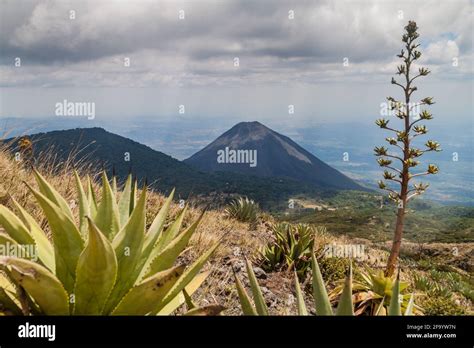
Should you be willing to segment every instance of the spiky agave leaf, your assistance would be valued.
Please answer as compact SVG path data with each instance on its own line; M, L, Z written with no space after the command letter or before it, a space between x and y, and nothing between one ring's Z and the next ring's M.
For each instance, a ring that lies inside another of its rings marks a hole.
M352 298L352 263L350 263L348 273L345 279L344 288L336 311L336 315L345 315L354 316L354 308Z
M19 301L15 298L15 288L13 283L7 278L6 274L0 272L0 312L9 315L22 315L22 310L21 310Z
M112 244L114 248L118 264L117 279L116 284L109 297L105 310L108 313L115 307L120 300L129 290L135 283L138 277L137 266L138 266L142 255L142 251L145 234L146 216L146 190L144 189L136 206L130 218L126 224L114 238Z
M259 315L258 314L256 310L252 304L250 298L243 285L238 277L234 271L234 277L241 307L244 315L253 316Z
M180 234L171 241L151 262L148 270L145 271L145 277L147 277L154 273L159 272L165 269L170 267L185 248L188 244L190 239L197 228L202 219L203 215L202 213L201 216L185 231ZM155 248L159 251L158 247Z
M246 259L246 268L255 304L256 310L259 315L268 315L268 309L260 287L258 283L257 279L254 273L253 268L249 260Z
M69 293L72 293L74 288L76 267L79 256L83 249L84 243L79 231L74 222L64 211L38 191L29 186L28 187L33 194L41 207L50 227L52 233L55 257L56 271L56 275ZM50 186L47 182L44 186Z
M315 309L317 315L333 315L332 309L323 279L321 273L319 266L314 253L312 253L312 276L313 296L315 303Z
M389 308L388 309L388 315L393 316L400 316L401 314L400 292L400 272L398 272L397 277L395 281L393 286L392 291Z
M163 300L158 303L153 313L156 314L158 313L184 289L196 276L210 257L221 243L218 241L203 254L186 269L182 275L169 291Z
M113 248L111 244L101 231L99 231L97 227L88 217L89 231L89 236L87 244L79 257L76 271L75 296L74 314L81 315L98 315L102 313L106 301L115 283L117 272L117 259Z
M304 299L299 282L299 280L296 272L294 272L295 283L295 287L297 304L297 309L298 315L303 316L307 316L308 312L305 304Z
M18 212L20 217L25 225L34 241L35 245L38 255L38 257L42 264L46 266L50 270L55 274L55 262L54 249L46 234L40 226L32 216L12 197L10 198Z
M113 315L145 315L152 312L156 308L156 304L162 301L164 297L169 291L183 273L185 268L184 266L178 266L155 274L131 289L112 312Z
M91 205L85 192L80 178L78 173L74 169L74 174L76 182L76 189L78 194L79 208L79 213L80 231L84 240L88 233L88 225L87 216L91 217Z
M0 257L0 268L4 271L27 292L30 297L39 305L44 314L51 315L65 315L69 314L68 294L62 285L59 279L44 267L34 262L28 260L12 257Z
M413 315L414 301L414 293L412 293L410 297L410 299L404 313L405 316L409 316Z
M198 274L186 285L182 292L179 293L171 300L161 309L159 311L156 315L169 315L175 311L179 307L187 301L184 294L185 291L189 296L192 296L194 292L198 289L207 278L211 272L206 271Z
M132 184L133 186L132 177L131 173L127 178L121 195L119 200L118 205L120 220L120 225L123 226L125 225L129 218L132 210L131 207L132 197L131 199L132 191Z
M106 234L109 239L113 239L115 235L119 232L120 228L120 215L118 206L116 202L115 195L109 182L105 171L102 174L102 198L100 203L97 208L97 215L94 221L97 226L99 230Z

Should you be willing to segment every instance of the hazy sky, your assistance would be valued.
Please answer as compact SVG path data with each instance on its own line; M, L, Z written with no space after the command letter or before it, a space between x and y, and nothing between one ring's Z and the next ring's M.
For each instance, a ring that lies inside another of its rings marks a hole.
M420 63L432 70L432 74L420 82L417 97L434 96L437 103L432 109L435 115L447 120L467 120L473 116L473 36L472 31L473 3L468 0L430 1L426 0L394 1L381 0L365 1L330 0L326 1L190 1L126 0L61 1L0 0L0 117L40 117L53 115L56 103L63 100L96 102L96 118L177 117L179 105L185 105L185 114L179 117L206 118L231 118L237 121L279 119L338 121L376 118L380 111L380 105L388 95L399 96L399 90L389 82L399 62L395 55L402 49L401 36L408 19L416 20L420 28L422 57ZM295 114L288 115L289 104L295 105ZM21 67L15 67L15 58L21 58Z

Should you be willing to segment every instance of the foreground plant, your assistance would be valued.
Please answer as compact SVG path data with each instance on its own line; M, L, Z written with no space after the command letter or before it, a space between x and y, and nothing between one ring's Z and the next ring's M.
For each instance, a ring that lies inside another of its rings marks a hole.
M38 172L34 171L39 190L28 186L40 206L49 225L52 241L47 238L39 223L19 204L12 197L18 216L6 207L0 204L0 224L7 234L0 234L0 243L19 246L32 244L37 250L38 260L6 256L0 256L0 299L0 309L3 313L33 315L160 315L169 314L186 301L185 295L190 296L205 279L208 273L199 272L218 245L213 246L188 267L181 265L175 266L176 260L185 249L191 237L202 219L202 215L184 231L180 231L186 211L185 207L165 231L164 226L173 197L174 191L168 197L148 229L146 231L146 211L147 189L143 189L138 197L137 182L128 177L119 200L116 200L117 192L115 178L110 185L104 171L102 175L102 196L100 202L96 199L90 178L85 189L78 175L75 173L79 207L79 224L76 225L71 209L65 200ZM196 308L189 314L216 313L216 307L201 310Z
M256 223L258 215L259 209L258 204L251 200L246 197L240 197L232 201L229 206L226 210L226 214L231 217L243 222Z
M396 278L385 276L383 270L375 271L368 268L359 272L353 283L353 288L355 311L355 315L385 315L390 312L390 307L393 299L399 304L401 312L412 314L416 307L414 304L414 294L410 294L406 293L409 283L400 280L398 275ZM330 298L334 298L342 292L343 285L337 285L330 294Z
M355 316L353 298L353 290L352 265L350 264L339 299L336 310L334 311L324 283L318 263L313 253L311 260L312 270L312 289L316 315L333 316L331 315L344 316ZM246 260L246 268L255 305L253 305L250 297L238 277L234 274L238 294L242 309L244 315L268 315L268 308L250 262ZM397 277L391 290L393 294L385 311L382 311L383 303L373 315L402 315L402 310L400 294L400 284L399 277ZM305 303L303 293L300 286L298 277L295 271L294 277L295 279L295 287L297 306L297 314L303 316L308 315L308 310ZM413 295L409 301L408 306L405 308L404 315L412 315L414 304Z
M314 227L306 224L300 224L294 225L287 223L280 223L273 225L272 230L274 240L268 244L260 251L263 267L269 271L287 269L294 269L300 277L304 276L311 263L311 257L315 235L319 232L324 233L323 229Z
M417 173L412 173L412 169L420 164L418 158L427 152L440 151L440 146L436 141L428 140L425 144L425 149L420 149L412 146L412 142L416 137L426 134L428 131L425 125L418 124L418 122L432 120L432 114L424 109L417 115L413 109L423 106L428 106L434 103L431 97L427 97L416 103L412 103L412 94L418 89L413 84L416 78L427 76L431 71L421 66L415 76L410 75L414 65L421 56L421 52L417 48L421 45L414 43L419 36L417 32L418 28L415 21L409 21L402 38L406 51L402 49L398 56L404 63L398 67L397 74L403 76L404 82L399 83L392 76L392 84L401 87L403 91L403 100L397 100L392 97L388 97L389 109L394 111L396 117L402 120L403 126L400 130L389 126L389 119L379 119L375 122L380 128L393 132L396 137L385 138L389 144L402 154L391 152L385 147L374 147L375 155L379 157L378 162L381 167L386 168L384 172L384 181L379 181L379 188L389 192L389 198L396 202L398 206L397 216L391 251L386 266L385 275L390 277L394 273L400 252L407 203L412 198L423 193L429 185L421 183L412 183L413 179L426 175L438 174L438 167L430 163L425 171ZM397 168L392 165L393 160L400 162L401 168ZM397 185L396 189L390 188L386 182L391 182Z

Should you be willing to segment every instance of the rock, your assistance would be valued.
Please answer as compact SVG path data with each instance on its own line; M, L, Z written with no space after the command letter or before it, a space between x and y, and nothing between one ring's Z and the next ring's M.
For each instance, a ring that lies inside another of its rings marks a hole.
M233 256L241 256L241 249L238 247L234 247L232 250Z
M238 272L239 272L245 268L245 265L243 261L239 260L238 260L234 262L232 266L234 271L237 273Z
M266 273L262 268L258 267L255 267L253 268L256 278L261 279L265 279L267 278L267 274Z

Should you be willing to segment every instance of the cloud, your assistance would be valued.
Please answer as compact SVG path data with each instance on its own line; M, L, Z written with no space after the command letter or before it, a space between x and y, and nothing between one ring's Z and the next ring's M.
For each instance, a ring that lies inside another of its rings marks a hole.
M3 3L0 42L0 60L4 86L38 85L47 86L77 85L84 86L152 86L169 84L169 86L293 82L299 83L363 77L374 74L385 79L394 63L394 55L401 45L400 36L404 24L409 17L418 20L427 63L435 65L450 64L453 55L472 62L472 4L467 0L438 3L430 0L423 0L401 3L394 1L297 1L293 2L277 1L202 1L196 2L95 0L75 1L36 1L16 0ZM14 69L12 64L15 57L21 57L24 69ZM132 60L132 66L124 69L123 60L126 56ZM342 61L346 56L351 64L349 69L343 69ZM234 57L240 57L240 69L234 68ZM179 19L180 10L184 10L184 19ZM289 11L293 11L294 19L289 19ZM69 18L73 10L76 18ZM403 20L398 17L403 10Z

